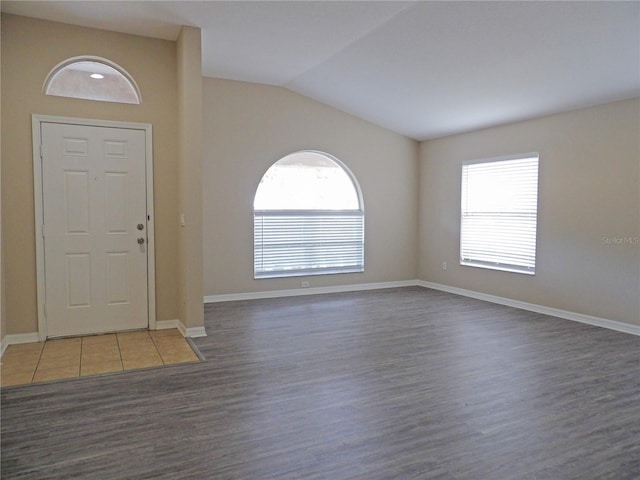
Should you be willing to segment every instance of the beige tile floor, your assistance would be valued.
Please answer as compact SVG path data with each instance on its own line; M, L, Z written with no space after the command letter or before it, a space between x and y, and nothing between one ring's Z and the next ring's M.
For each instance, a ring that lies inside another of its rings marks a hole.
M44 342L10 345L1 358L1 386L9 386L64 379L187 362L198 361L199 358L177 329L128 332L49 340Z

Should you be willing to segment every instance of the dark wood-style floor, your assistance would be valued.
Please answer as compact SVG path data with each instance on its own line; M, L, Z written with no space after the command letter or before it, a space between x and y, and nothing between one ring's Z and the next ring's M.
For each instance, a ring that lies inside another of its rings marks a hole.
M208 337L195 340L207 361L189 365L4 389L1 400L2 479L234 479L377 480L400 479L477 480L636 480L640 478L640 341L638 337L418 287L329 295L210 304L205 307Z

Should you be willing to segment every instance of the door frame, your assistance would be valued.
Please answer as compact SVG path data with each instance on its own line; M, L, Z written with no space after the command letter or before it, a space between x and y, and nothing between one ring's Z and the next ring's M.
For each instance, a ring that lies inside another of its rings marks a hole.
M44 220L43 203L43 186L41 149L42 141L42 133L41 124L46 123L53 123L73 125L139 130L145 132L145 159L147 226L147 298L148 328L152 330L156 329L155 274L155 245L153 177L152 124L138 123L32 114L33 165L34 181L35 237L36 249L37 299L38 331L39 342L47 339L47 326L45 305L46 301L43 224Z

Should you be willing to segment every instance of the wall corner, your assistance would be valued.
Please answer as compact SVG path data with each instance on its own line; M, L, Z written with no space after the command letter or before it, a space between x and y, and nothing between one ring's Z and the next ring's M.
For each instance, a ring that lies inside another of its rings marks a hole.
M180 320L187 329L204 326L203 287L202 168L203 91L202 85L201 34L200 28L184 26L181 30L177 42L178 116L179 134L178 182L179 226L179 258Z

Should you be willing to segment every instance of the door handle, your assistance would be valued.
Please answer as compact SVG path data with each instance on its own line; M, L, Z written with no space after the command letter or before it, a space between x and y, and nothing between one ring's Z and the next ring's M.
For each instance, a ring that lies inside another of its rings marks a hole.
M137 239L137 243L141 245L144 244L145 240L144 237L140 237Z

